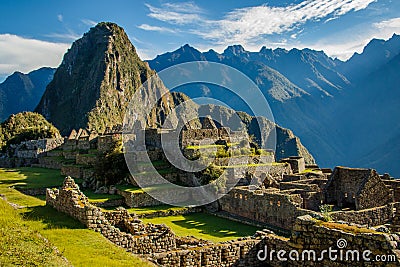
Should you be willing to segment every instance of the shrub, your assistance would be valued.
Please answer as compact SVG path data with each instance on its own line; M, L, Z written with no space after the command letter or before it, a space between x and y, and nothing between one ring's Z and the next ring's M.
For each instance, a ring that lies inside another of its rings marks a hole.
M97 180L102 181L106 185L119 184L117 183L122 182L129 172L122 149L122 141L117 141L114 145L112 149L104 154L98 155L98 163L94 167L94 174Z
M319 205L320 211L322 214L324 221L326 221L327 222L332 220L332 218L330 214L332 211L332 205L325 204L320 206Z
M216 153L216 157L218 158L222 158L231 157L232 155L232 153L225 148L221 147L220 149L219 147Z
M22 112L17 114L13 114L6 120L0 125L0 149L4 151L8 149L11 144L17 144L23 141L44 138L48 138L59 137L60 135L59 131L41 115L37 113L31 112Z

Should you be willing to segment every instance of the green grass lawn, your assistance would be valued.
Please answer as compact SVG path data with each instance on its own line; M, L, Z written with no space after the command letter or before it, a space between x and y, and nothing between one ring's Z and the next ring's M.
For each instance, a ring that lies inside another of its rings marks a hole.
M6 169L0 168L0 175L1 179L0 182L0 186L15 186L23 188L36 188L53 187L57 187L61 185L65 177L60 174L60 170L49 169L41 168L21 167L21 168L10 169Z
M91 190L83 190L83 193L88 197L89 201L89 202L93 203L104 202L108 200L120 199L124 198L123 197L119 195L103 194L97 194L95 193Z
M134 193L141 193L145 192L143 188L138 187L130 185L118 185L116 186L118 190ZM174 189L176 185L174 184L166 183L168 184L163 184L153 185L146 188L146 192L159 190L163 190Z
M0 201L0 266L69 266L67 262L62 259L61 255L54 250L50 244L46 243L44 239L35 231L29 227L16 210L15 210L3 200L1 198Z
M144 207L136 208L129 208L127 209L129 213L142 214L149 214L154 213L158 211L168 211L172 210L174 211L186 209L183 207L179 207L167 205L159 205L157 206Z
M30 259L32 253L38 254L33 258L38 264L22 264L23 266L61 266L56 260L56 255L54 264L52 265L52 259L48 264L42 261L41 255L45 255L40 251L46 251L52 253L48 247L44 247L40 242L30 238L32 232L37 232L49 240L52 245L56 246L59 250L68 260L73 266L152 266L150 264L114 245L98 233L85 228L81 223L62 213L58 212L54 209L45 205L44 197L34 197L25 195L14 189L9 187L16 184L37 185L39 187L48 186L45 181L52 178L55 170L49 170L38 168L20 168L15 170L5 169L0 169L0 194L4 194L8 201L25 207L14 212L18 215L11 215L7 206L0 206L0 236L2 241L0 247L0 255L7 255L3 258L0 256L0 266L14 266L15 264L6 260L5 258L13 257L17 260ZM18 249L11 250L11 254L6 254L10 252L8 245L3 243L3 232L8 232L13 229L7 222L8 218L15 220L15 216L22 216L24 220L22 221L27 233L28 239L21 236L15 238L9 237L11 244L17 244ZM62 179L60 183L54 184L50 179L50 184L57 186L61 185ZM32 243L32 247L26 247L25 243ZM33 244L40 245L36 248ZM35 178L40 179L37 182Z
M191 214L147 219L142 219L144 223L165 224L171 228L174 232L176 234L180 236L194 236L201 239L210 240L214 242L220 242L234 239L245 236L253 235L259 228L221 218L210 214L202 213L195 213Z

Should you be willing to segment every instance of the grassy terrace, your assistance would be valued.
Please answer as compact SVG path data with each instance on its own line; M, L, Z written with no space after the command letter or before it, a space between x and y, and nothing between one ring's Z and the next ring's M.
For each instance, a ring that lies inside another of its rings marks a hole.
M200 149L217 148L221 148L225 147L225 145L221 145L212 144L208 145L194 145L186 146L185 149Z
M232 168L249 167L267 166L277 166L284 165L287 163L283 163L273 162L272 163L268 163L250 164L234 165L224 166L220 166L223 168L228 168L226 169Z
M19 168L17 169L0 169L0 194L4 195L8 201L25 207L10 213L8 205L0 204L0 235L2 242L0 242L0 266L13 266L19 264L25 266L64 266L58 255L57 255L33 233L39 233L50 241L50 244L56 246L73 266L153 266L115 246L98 233L87 229L79 222L66 215L46 206L43 197L34 197L25 195L10 187L18 185L27 188L50 187L59 186L63 180L58 170L50 170L38 168ZM9 217L13 220L13 225L10 225ZM13 236L8 235L13 232ZM14 234L18 234L16 239ZM21 221L22 225L17 223Z
M67 264L58 253L37 234L34 230L27 226L25 221L21 217L16 210L15 210L3 200L0 198L0 235L1 239L0 246L0 266L13 266L17 265L24 266L68 266Z
M4 195L8 201L23 207L14 211L16 218L22 222L24 228L17 231L30 236L34 233L38 233L48 239L51 245L56 246L62 254L73 266L150 266L149 264L117 247L111 243L98 233L87 229L79 222L66 215L46 206L44 196L34 197L23 194L12 187L18 185L26 188L57 187L61 185L63 179L58 170L51 170L39 168L20 168L16 169L0 169L0 194ZM248 235L253 235L258 228L235 222L204 213L196 213L192 214L146 219L142 219L145 223L150 222L155 224L163 223L169 226L178 236L192 236L217 242L225 241ZM42 242L32 240L38 247L25 247L26 244L17 242L27 242L8 236L9 243L0 242L0 266L14 265L19 262L25 266L53 266L62 266L63 262L59 255ZM10 213L8 205L0 205L0 236L2 240L5 232L9 232L11 227L7 219ZM128 210L138 214L155 212L161 210L174 210L182 208L163 205L154 207L138 208L132 208ZM101 201L120 196L98 195L85 191L90 201ZM120 189L140 192L142 189L131 187L120 187ZM12 251L12 258L9 257L8 251ZM51 263L46 264L46 258L50 259ZM11 259L13 264L6 260Z
M191 214L147 219L142 219L144 223L165 224L173 230L175 234L182 236L194 236L198 238L219 242L231 240L237 238L254 234L259 228L232 221L204 213L195 213Z
M163 184L153 185L146 188L146 191L158 190L175 188L176 185L175 184L165 183L167 184ZM133 186L131 185L117 185L116 187L121 190L129 192L135 192L133 193L140 192L144 192L144 190L142 188Z
M144 207L136 208L126 208L126 210L130 213L134 213L138 215L145 214L151 214L160 211L174 211L186 209L187 208L167 205L159 205L157 206ZM116 208L103 208L106 210L113 210Z

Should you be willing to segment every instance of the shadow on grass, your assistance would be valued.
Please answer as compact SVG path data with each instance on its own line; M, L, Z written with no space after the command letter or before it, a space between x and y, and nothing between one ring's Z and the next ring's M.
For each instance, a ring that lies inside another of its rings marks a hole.
M83 190L83 192L89 199L89 201L103 201L119 199L123 199L124 198L120 195L113 194L115 195L109 194L101 194L95 193L91 190Z
M55 209L49 206L36 206L32 207L28 207L26 212L22 213L23 218L29 220L40 221L46 225L43 229L58 229L62 228L75 229L84 229L86 228L83 224L69 216L63 213L59 212Z
M250 226L211 215L202 213L193 213L195 214L184 215L184 220L176 220L170 221L173 223L183 228L190 229L197 229L200 233L216 237L245 236L253 235L258 229L257 227Z
M9 186L17 186L21 188L38 188L53 187L57 187L61 185L64 179L61 175L59 170L47 169L43 168L21 167L22 168L5 169L1 169L0 172L3 176L0 183Z

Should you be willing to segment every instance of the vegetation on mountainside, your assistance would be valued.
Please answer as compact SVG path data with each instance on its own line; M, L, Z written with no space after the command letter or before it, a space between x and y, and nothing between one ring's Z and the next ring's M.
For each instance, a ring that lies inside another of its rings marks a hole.
M114 145L112 149L104 154L99 155L97 164L94 167L94 174L97 180L102 182L106 185L114 185L119 183L124 180L125 177L129 174L129 170L126 163L122 149L122 141L117 141Z
M60 136L59 131L41 115L37 113L31 112L23 112L11 115L7 120L0 124L0 149L4 151L8 148L10 144L16 144L22 141L35 139L46 138L50 138Z

